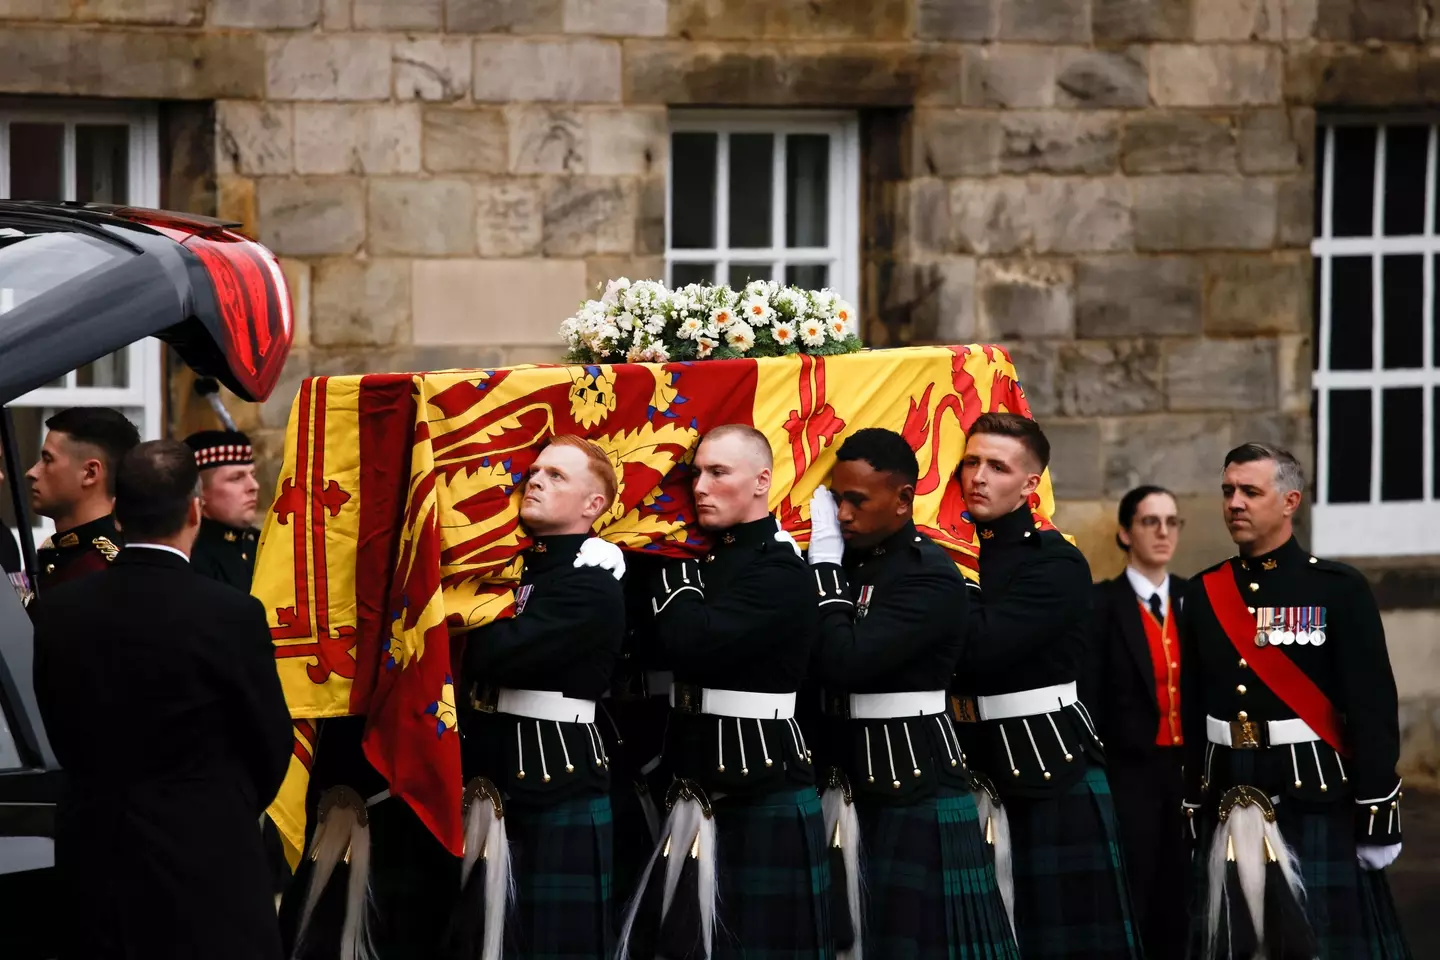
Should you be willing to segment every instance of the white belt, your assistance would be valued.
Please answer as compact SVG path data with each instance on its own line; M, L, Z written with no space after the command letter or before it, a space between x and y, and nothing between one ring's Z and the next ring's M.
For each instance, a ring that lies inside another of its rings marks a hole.
M1266 741L1260 746L1279 746L1317 741L1321 739L1305 721L1297 718L1285 720L1264 722L1266 729ZM1233 728L1230 722L1207 716L1206 721L1207 740L1211 743L1233 748Z
M862 720L919 717L945 713L947 709L947 693L943 690L935 691L857 694L849 696L849 718Z
M796 697L795 692L778 694L705 688L689 688L698 689L700 694L699 713L746 719L790 719L794 717ZM670 702L672 707L676 707L675 688L672 684L670 691ZM692 711L695 705L689 705Z
M497 693L495 712L545 721L594 724L596 705L594 701L566 697L556 691L508 689L502 688Z
M673 671L658 671L646 670L644 674L644 680L645 690L648 696L668 695L674 680Z
M1052 713L1078 702L1076 682L992 696L981 696L976 698L978 716L982 720L999 720Z

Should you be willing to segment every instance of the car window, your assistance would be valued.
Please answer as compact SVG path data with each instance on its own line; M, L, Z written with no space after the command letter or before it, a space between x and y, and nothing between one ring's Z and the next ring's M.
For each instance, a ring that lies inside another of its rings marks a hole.
M9 579L0 579L0 771L20 769L27 766L19 750L15 721L22 707L14 681L22 665L18 661L23 659L24 679L28 686L30 665L28 653L31 636L31 625L17 592L11 589Z
M38 227L0 226L0 315L12 310L22 304L110 262L125 254L121 247L84 234Z

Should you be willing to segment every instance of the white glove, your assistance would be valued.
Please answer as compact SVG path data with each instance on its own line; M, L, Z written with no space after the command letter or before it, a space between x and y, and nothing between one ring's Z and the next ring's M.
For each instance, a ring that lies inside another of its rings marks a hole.
M574 567L597 567L607 571L617 580L622 580L626 569L622 550L613 544L598 537L590 537L584 541L574 561Z
M809 554L809 562L813 565L824 563L841 563L844 551L844 543L839 524L836 503L828 488L822 485L817 487L810 501L811 531Z
M1402 847L1401 843L1386 845L1357 845L1357 859L1361 866L1368 870L1382 870L1389 866L1397 859Z
M774 536L775 541L779 543L786 544L794 551L797 557L802 557L803 553L798 543L791 534L783 529L779 529Z

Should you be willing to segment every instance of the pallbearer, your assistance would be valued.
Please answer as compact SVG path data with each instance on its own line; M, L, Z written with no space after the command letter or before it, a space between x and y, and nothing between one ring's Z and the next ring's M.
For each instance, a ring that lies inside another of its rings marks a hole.
M1002 805L997 818L1008 824L1009 851L1001 829L997 846L1002 883L1008 856L1013 874L1014 927L1023 958L1130 959L1140 955L1119 849L1115 816L1099 744L1084 705L1078 700L1077 683L1089 631L1091 578L1084 556L1057 532L1039 530L1028 501L1049 462L1049 443L1035 421L1010 413L981 414L969 429L960 474L965 502L979 534L980 597L971 606L966 646L956 672L954 705L961 740L972 763L987 775Z
M713 539L713 550L700 561L668 562L654 579L652 600L658 643L675 676L662 764L672 776L662 837L628 914L620 955L645 960L655 957L830 957L829 875L821 809L805 735L794 719L796 698L810 658L815 626L815 586L796 545L768 511L772 455L764 435L745 425L715 427L702 441L694 458L694 493L700 523Z
M594 522L608 511L617 493L617 477L605 452L588 440L557 435L537 457L526 478L519 516L534 542L525 557L515 616L472 631L467 640L464 661L468 706L461 718L463 764L466 778L466 842L461 895L451 929L450 955L466 960L553 957L608 959L614 944L612 904L612 818L607 754L597 721L597 702L608 687L624 631L623 564L618 548L590 535Z
M830 722L841 728L833 738L839 767L829 772L825 803L828 841L848 854L844 871L855 926L866 954L873 958L1019 958L970 790L972 785L948 712L946 690L959 656L970 593L950 556L916 528L911 515L919 464L902 436L884 429L862 429L842 444L828 490L822 486L811 500L812 533L809 559L819 599L820 639L815 660ZM853 798L859 829L845 811ZM863 847L863 880L854 874ZM862 924L858 908L862 887L866 906Z
M1400 853L1401 833L1397 696L1378 609L1364 577L1351 567L1312 556L1294 539L1292 523L1305 486L1301 466L1289 452L1266 444L1249 442L1227 453L1221 487L1225 520L1240 555L1206 571L1187 589L1183 613L1186 806L1198 839L1193 956L1248 960L1258 949L1268 958L1320 957L1324 960L1386 960L1408 957L1383 871Z
M189 435L184 442L195 454L201 477L204 515L192 562L195 571L248 593L251 587L259 532L254 525L257 514L259 485L256 478L252 443L244 432L229 430L208 430Z

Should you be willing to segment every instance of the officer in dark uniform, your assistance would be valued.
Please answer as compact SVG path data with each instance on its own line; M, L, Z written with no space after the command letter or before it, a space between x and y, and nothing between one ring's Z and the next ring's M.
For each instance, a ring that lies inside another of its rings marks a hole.
M1199 884L1194 891L1195 955L1248 959L1261 943L1269 956L1319 956L1327 960L1408 957L1383 870L1401 851L1397 696L1380 615L1364 576L1347 565L1311 556L1293 537L1293 517L1302 500L1303 470L1290 452L1266 444L1249 442L1227 453L1222 482L1224 517L1240 553L1189 582L1182 613L1184 742L1187 813L1196 829ZM1240 889L1264 888L1264 911L1253 913ZM1298 871L1287 862L1286 845L1298 859Z
M978 529L980 596L971 606L966 646L956 670L954 707L959 735L971 763L988 777L1002 814L996 853L1003 881L1008 856L1013 874L1013 918L1021 956L1136 959L1140 952L1119 852L1119 838L1100 745L1076 687L1090 631L1091 575L1083 555L1057 532L1039 530L1029 502L1049 461L1049 443L1035 421L1011 413L985 413L970 427L959 473L966 506Z
M191 434L184 442L194 451L200 472L205 515L192 564L195 571L248 593L251 587L259 532L253 525L257 515L259 485L256 479L252 444L248 437L240 431L211 430Z
M745 956L830 957L829 879L822 813L809 752L795 716L796 697L810 659L815 620L814 579L794 542L768 511L772 456L765 436L749 426L728 425L712 429L701 442L694 459L694 492L699 523L714 539L713 551L700 561L672 561L663 566L652 585L657 639L675 678L662 764L674 778L668 794L669 813L642 885L628 914L619 957L706 956L716 960ZM666 895L667 875L674 883L674 895Z
M42 595L45 590L105 568L118 553L123 542L112 515L114 500L114 472L123 455L140 442L137 429L125 416L107 407L68 408L45 421L48 430L38 462L25 474L31 483L30 502L36 513L51 519L57 531L37 549L37 592Z
M814 659L831 723L841 728L826 741L837 745L824 803L831 848L866 852L861 877L851 877L858 857L850 855L842 876L854 888L852 926L862 928L862 944L871 956L1019 956L971 793L971 782L949 715L946 690L960 655L969 591L951 556L915 528L912 510L919 463L904 437L887 429L858 430L840 446L828 489L820 487L811 500L810 561L819 598L820 638ZM945 878L964 875L972 880L956 888ZM867 907L862 925L858 906L862 887ZM858 818L844 816L852 798Z

